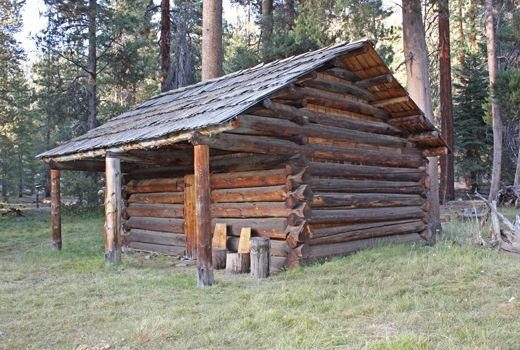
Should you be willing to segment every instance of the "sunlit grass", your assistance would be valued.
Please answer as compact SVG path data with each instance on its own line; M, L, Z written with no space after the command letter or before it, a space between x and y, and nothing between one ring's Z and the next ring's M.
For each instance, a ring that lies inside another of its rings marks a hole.
M106 269L103 262L102 218L69 215L63 218L63 251L52 252L50 242L50 224L46 215L34 214L27 220L3 219L0 223L0 333L0 349L73 349L79 344L111 344L114 349L244 349L520 349L520 264L515 258L475 245L473 223L448 223L436 246L386 246L364 251L348 257L334 259L326 264L294 269L262 281L255 281L246 276L230 277L219 271L216 275L217 285L208 289L196 289L193 269L174 267L175 258L135 255L125 255L119 267Z

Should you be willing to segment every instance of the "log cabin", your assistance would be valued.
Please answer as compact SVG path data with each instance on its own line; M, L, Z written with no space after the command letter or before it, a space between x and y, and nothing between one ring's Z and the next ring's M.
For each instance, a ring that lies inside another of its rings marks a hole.
M199 272L211 270L212 233L216 223L227 224L227 243L229 251L236 251L241 228L250 226L252 235L271 238L271 265L273 270L351 253L363 248L387 242L401 243L422 242L430 237L427 195L429 184L426 168L429 157L446 154L448 149L440 134L392 75L369 40L340 44L265 64L157 95L90 131L38 156L52 168L52 214L53 241L56 249L61 249L60 186L60 170L105 172L106 178L105 209L105 259L108 265L119 260L122 246L198 259Z

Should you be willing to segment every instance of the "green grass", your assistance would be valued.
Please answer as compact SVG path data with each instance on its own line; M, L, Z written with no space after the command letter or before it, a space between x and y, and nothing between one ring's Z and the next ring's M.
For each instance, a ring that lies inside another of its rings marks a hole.
M230 277L220 272L216 274L217 285L208 289L196 289L193 268L174 267L175 259L157 256L147 259L138 254L124 255L122 264L115 268L105 268L103 261L102 219L98 217L74 217L69 215L63 218L63 251L54 253L50 248L50 224L46 214L32 214L28 220L0 219L0 349L73 349L80 344L93 345L107 343L114 349L425 349L520 349L520 265L517 259L473 244L474 228L471 224L448 223L443 236L434 247L416 246L390 246L380 247L318 265L294 269L262 281L255 281L246 276Z

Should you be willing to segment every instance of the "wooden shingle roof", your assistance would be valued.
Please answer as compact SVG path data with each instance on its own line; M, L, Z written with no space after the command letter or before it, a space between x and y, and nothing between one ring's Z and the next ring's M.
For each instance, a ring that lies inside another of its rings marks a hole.
M382 74L388 74L389 70L368 41L359 41L351 43L342 43L299 55L257 66L221 77L163 93L153 97L81 136L72 139L55 148L40 154L36 157L48 160L59 157L98 150L107 152L116 147L130 144L162 139L186 132L217 126L231 120L269 96L330 61L338 57L369 46L368 61L363 63L354 59L349 62L353 72L363 79ZM373 89L372 93L384 101L398 96L408 96L403 87L395 80ZM423 114L411 99L384 107L394 118L403 115ZM435 130L427 119L422 126L416 126L423 131Z

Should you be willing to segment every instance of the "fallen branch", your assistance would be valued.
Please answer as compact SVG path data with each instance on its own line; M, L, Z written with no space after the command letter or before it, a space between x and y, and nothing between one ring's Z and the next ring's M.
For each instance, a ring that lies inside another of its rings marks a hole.
M476 191L475 196L483 201L488 207L491 211L491 215L492 221L494 239L497 239L501 243L500 245L501 249L518 254L520 254L520 218L517 217L515 220L515 224L511 223L505 216L498 211L496 205L496 201L489 202L480 194ZM498 219L500 219L507 228L507 230L500 230L500 223ZM504 235L507 241L503 239L502 234Z

